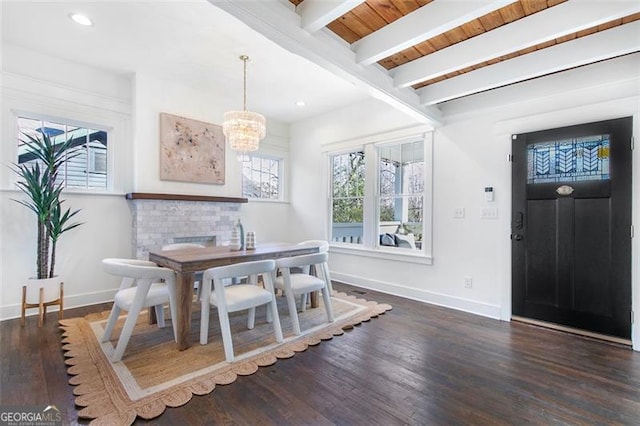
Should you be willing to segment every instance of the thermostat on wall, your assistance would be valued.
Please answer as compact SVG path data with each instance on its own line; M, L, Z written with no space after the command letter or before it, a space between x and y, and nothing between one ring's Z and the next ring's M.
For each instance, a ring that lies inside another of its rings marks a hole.
M494 200L494 188L492 187L485 187L484 189L485 197L485 201L489 202L493 202Z

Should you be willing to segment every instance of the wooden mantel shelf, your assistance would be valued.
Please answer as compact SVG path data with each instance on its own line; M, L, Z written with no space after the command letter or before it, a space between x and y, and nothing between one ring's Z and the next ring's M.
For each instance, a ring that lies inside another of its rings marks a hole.
M238 197L226 197L208 196L196 195L174 194L144 193L139 193L135 192L126 194L126 199L131 200L141 199L148 200L160 200L183 201L199 201L212 202L235 203L247 203L249 199Z

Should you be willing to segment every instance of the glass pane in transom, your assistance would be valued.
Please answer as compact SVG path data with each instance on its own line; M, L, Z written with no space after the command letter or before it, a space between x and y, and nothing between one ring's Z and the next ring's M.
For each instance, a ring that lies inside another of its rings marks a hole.
M543 142L532 144L527 147L527 184L533 184L555 182L568 182L592 180L609 180L609 153L610 135L605 135L594 135L585 137Z

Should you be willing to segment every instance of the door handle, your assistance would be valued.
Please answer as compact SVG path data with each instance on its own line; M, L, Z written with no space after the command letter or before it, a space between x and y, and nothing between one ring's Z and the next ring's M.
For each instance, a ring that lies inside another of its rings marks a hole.
M524 236L521 234L511 234L511 239L516 241L520 241L523 240Z

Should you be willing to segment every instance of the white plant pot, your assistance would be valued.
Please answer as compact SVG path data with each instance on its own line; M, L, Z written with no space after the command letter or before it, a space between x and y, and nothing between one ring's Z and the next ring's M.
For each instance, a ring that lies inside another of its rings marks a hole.
M27 290L26 291L26 298L25 302L29 304L36 304L40 303L40 288L43 288L43 303L51 302L60 298L60 284L63 280L58 276L43 279L29 278L26 283Z
M29 278L23 287L22 294L21 319L21 323L24 327L25 323L26 309L34 308L38 307L39 320L37 325L42 326L48 306L55 305L59 306L58 318L61 319L63 316L63 285L60 277L56 277L44 279Z

